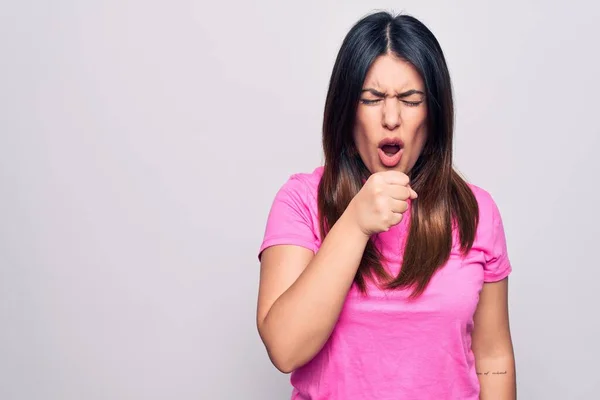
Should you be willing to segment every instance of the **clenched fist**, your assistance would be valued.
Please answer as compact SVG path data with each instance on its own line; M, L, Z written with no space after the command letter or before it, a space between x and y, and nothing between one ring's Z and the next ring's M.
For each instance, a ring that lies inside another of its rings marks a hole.
M385 171L372 174L368 179L361 189L351 201L346 211L350 213L353 219L364 234L368 236L381 232L387 231L393 226L399 224L403 217L403 213L408 209L408 198L413 199L417 198L417 193L409 186L409 178L406 174L396 171Z

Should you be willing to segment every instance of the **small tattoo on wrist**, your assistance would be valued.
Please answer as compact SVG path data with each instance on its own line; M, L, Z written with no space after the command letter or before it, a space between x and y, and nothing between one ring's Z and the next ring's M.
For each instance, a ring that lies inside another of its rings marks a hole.
M482 375L486 376L491 374L492 375L503 375L507 374L507 373L506 369L505 371L498 371L490 372L492 371L481 372L477 372L477 375Z

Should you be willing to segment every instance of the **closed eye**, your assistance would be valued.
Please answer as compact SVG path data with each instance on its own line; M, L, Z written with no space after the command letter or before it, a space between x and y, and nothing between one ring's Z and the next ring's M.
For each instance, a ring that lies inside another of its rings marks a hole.
M381 101L383 99L360 99L361 103L368 105L373 104L375 104Z
M360 103L367 105L371 105L379 103L382 99L360 99ZM420 105L423 101L412 101L400 100L400 101L410 107L416 107Z

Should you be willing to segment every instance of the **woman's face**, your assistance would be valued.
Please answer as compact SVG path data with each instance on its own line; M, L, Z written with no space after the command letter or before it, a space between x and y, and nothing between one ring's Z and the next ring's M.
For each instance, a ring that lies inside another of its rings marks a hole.
M425 144L427 132L426 122L427 112L427 104L425 100L425 89L421 76L411 64L392 55L384 55L377 58L370 68L365 79L358 107L354 129L354 141L359 154L364 163L371 173L388 170L395 170L408 174L418 159Z

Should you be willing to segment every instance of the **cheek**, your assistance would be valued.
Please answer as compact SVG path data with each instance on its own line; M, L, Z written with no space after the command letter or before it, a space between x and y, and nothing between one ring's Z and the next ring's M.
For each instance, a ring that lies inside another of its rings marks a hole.
M427 128L425 122L418 127L418 128L415 135L415 145L418 149L420 151L422 150L425 144L427 137Z
M374 141L377 133L377 129L379 122L376 117L374 110L359 107L357 112L354 133L355 142L359 148L363 148L369 144L367 143Z
M407 146L409 149L409 156L407 159L408 164L410 165L409 168L411 168L417 160L421 154L425 145L427 139L428 133L426 117L418 116L420 117L414 119L410 130L410 134L408 140Z
M427 115L425 111L419 113L412 116L411 120L411 126L409 130L412 134L410 139L411 145L416 147L420 149L424 145L427 134L427 121L426 117Z
M366 136L367 128L365 125L365 119L363 113L357 112L353 135L355 144L359 151L363 149L366 140Z

